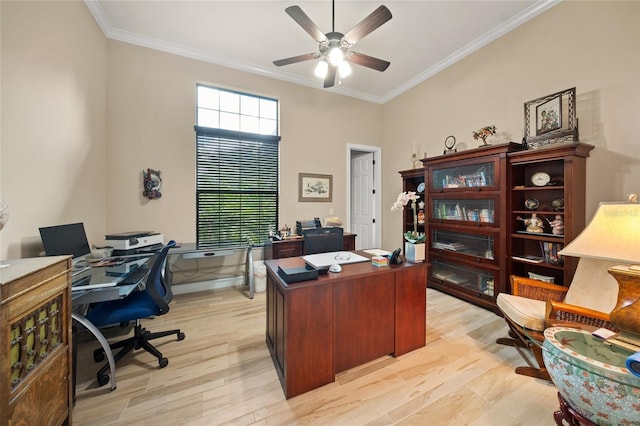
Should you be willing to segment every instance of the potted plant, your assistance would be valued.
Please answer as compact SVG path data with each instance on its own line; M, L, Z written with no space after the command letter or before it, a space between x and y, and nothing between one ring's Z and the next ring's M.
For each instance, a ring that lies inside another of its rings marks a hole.
M408 231L404 233L405 243L405 255L408 261L413 262L421 262L425 260L425 243L426 235L417 231L418 220L416 210L416 202L421 197L412 191L400 193L390 209L393 211L403 211L406 206L411 203L413 223L413 231Z

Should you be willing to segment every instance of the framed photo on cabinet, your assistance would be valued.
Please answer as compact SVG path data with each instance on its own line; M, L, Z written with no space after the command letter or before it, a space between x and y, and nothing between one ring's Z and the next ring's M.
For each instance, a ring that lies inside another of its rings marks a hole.
M576 115L576 87L529 101L524 103L524 133L523 137L529 149L535 149L551 144L567 142L578 143L578 121Z

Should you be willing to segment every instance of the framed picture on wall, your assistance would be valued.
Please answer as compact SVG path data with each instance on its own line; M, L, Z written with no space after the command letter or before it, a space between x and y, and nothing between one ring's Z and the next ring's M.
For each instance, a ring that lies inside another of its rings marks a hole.
M332 175L313 174L305 173L299 173L299 202L332 202Z

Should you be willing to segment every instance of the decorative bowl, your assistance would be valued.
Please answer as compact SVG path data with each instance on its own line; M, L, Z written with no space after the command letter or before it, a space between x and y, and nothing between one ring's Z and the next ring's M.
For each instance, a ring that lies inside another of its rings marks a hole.
M528 198L530 199L526 199L524 203L526 209L529 210L536 210L539 206L539 201L536 199Z
M551 201L551 205L554 211L559 211L564 209L564 199L555 199Z
M640 417L640 379L629 372L626 367L626 359L631 353L620 348L604 344L602 340L593 336L589 332L566 327L552 327L545 330L544 335L543 354L544 362L553 382L569 405L582 416L598 425L638 425Z

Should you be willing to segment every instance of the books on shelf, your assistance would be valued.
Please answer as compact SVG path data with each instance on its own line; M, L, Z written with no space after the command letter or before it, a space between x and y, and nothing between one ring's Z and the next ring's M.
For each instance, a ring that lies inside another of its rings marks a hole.
M465 248L464 244L457 242L446 243L438 242L433 242L433 247L437 249L443 249L453 251L457 251L461 250Z
M563 256L557 254L563 248L563 244L545 241L541 241L540 243L542 255L545 261L553 265L563 265Z
M511 255L512 259L530 263L541 263L545 261L543 257L531 255L524 255L520 256L516 255Z

